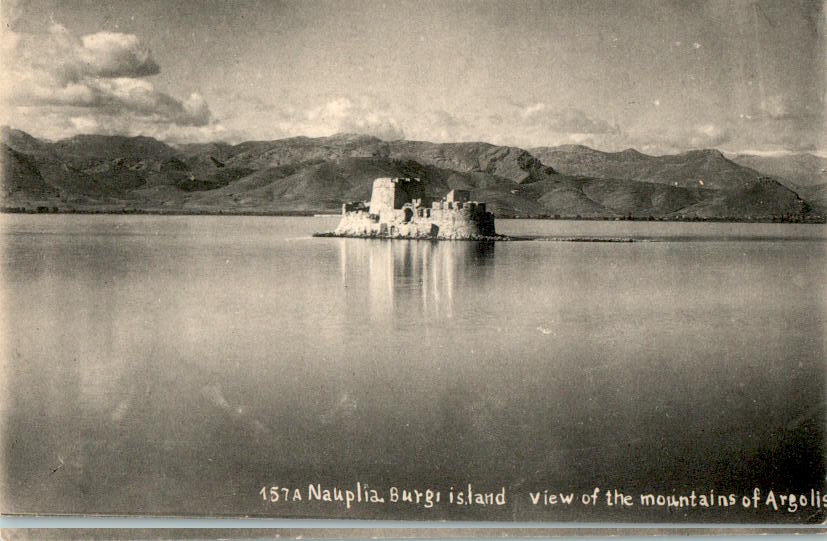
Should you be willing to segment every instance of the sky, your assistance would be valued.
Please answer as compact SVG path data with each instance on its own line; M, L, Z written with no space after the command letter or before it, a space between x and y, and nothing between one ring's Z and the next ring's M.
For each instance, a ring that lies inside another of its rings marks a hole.
M0 0L0 60L4 77L0 87L1 123L53 140L81 133L149 135L172 143L259 140L349 132L374 135L386 140L480 141L524 147L582 144L611 152L631 147L656 155L712 146L728 152L776 153L808 151L825 155L825 5L817 1L517 1L293 1Z

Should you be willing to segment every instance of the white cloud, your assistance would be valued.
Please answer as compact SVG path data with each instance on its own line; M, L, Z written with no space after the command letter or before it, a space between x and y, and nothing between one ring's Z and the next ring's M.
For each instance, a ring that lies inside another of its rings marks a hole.
M149 49L135 35L113 32L98 32L77 38L62 25L53 23L46 32L35 34L4 31L0 39L7 83L2 86L2 101L6 104L4 121L46 137L57 137L72 129L76 132L119 133L133 133L138 126L144 134L175 133L174 127L200 128L214 124L209 106L201 95L196 92L182 100L160 91L145 77L159 73L160 68L154 60ZM44 123L42 118L49 118L50 122Z
M160 68L153 58L150 51L135 35L111 32L100 32L83 36L79 38L71 34L67 28L57 23L52 23L47 32L38 34L7 32L9 40L14 41L14 57L8 57L10 62L16 62L20 68L46 72L62 83L75 82L88 77L143 77L159 73Z
M354 99L347 97L336 97L322 104L303 109L288 108L284 110L278 123L279 130L286 135L322 136L345 132L371 135L386 140L403 139L405 135L399 122L385 109L368 98Z
M547 109L546 104L541 102L535 104L524 107L519 113L521 117L526 118L530 118L535 115Z
M731 132L722 125L710 122L695 124L682 124L678 123L655 129L648 127L639 127L626 135L626 146L630 146L651 154L663 154L681 152L690 149L712 148L717 147L731 140Z
M696 133L707 138L712 139L717 139L723 136L724 132L721 128L711 123L707 124L700 125L696 127Z
M156 74L161 70L154 61L148 48L143 46L135 35L109 32L99 32L81 37L82 45L77 51L78 56L91 75L95 75L103 77L137 77Z
M619 127L576 108L556 108L545 102L522 104L505 100L495 115L484 109L475 113L465 114L457 112L433 111L417 117L414 126L405 125L406 132L411 132L415 138L440 142L457 141L482 141L503 145L517 146L525 148L566 144L583 144L611 150L623 148L624 136Z
M70 117L69 121L74 129L81 133L96 133L100 127L97 119L85 116L76 116L74 117Z
M781 119L786 119L794 117L789 101L784 95L773 95L762 100L760 107L762 113L772 119L778 120Z
M230 134L222 124L214 122L201 126L184 125L162 122L154 117L132 117L121 114L108 114L100 110L86 109L78 109L69 115L64 107L40 106L35 108L21 107L10 116L10 124L15 127L24 126L22 129L34 135L51 139L60 139L82 133L91 133L107 135L125 135L129 136L144 135L171 142L204 142L228 139L230 135L234 139L244 139L248 138L238 134Z
M404 125L405 131L411 138L439 142L457 142L482 141L498 144L526 147L565 144L585 144L614 148L622 135L618 127L575 108L555 108L544 102L523 104L504 99L496 114L484 109L463 113L457 111L431 110L411 116Z
M616 132L617 128L602 119L594 119L581 110L576 108L553 109L543 103L539 103L520 110L519 114L523 126L538 127L552 133L563 134L603 134Z

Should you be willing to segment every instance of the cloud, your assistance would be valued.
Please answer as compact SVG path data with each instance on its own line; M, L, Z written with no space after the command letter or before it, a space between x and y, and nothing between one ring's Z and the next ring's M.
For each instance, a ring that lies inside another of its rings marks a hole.
M458 142L483 141L495 144L525 147L544 146L573 143L594 145L613 148L622 136L620 129L599 118L595 118L576 108L553 108L543 102L519 103L504 95L493 113L490 107L461 112L438 109L429 110L410 116L405 123L405 130L412 138L440 142Z
M523 107L520 111L520 115L524 118L530 118L538 114L547 110L546 104L542 103L538 103L530 105Z
M69 83L64 87L33 84L19 86L18 91L26 90L25 96L18 94L10 100L12 104L30 106L62 106L68 108L85 108L111 116L119 114L138 117L182 125L202 126L209 123L211 115L208 105L201 95L193 92L188 99L182 101L156 90L152 84L145 80L126 78L114 79L87 79L77 83Z
M825 115L823 109L795 99L786 94L772 94L753 98L751 104L745 104L741 112L734 116L732 124L738 135L739 148L753 149L763 149L767 151L789 150L794 151L808 151L814 149L824 149L825 140Z
M823 115L804 110L792 111L792 110L769 112L759 111L739 115L738 134L739 148L756 149L762 149L766 151L809 151L815 149L823 149L826 141L824 119Z
M97 119L90 117L78 116L68 118L72 127L79 132L84 133L93 133L98 131L100 127Z
M416 116L416 119L412 120L410 128L417 134L417 138L440 142L478 140L480 136L473 126L477 121L472 122L468 119L441 109L432 109ZM496 123L496 118L491 118L491 122Z
M702 122L698 123L677 123L658 128L646 127L638 127L625 135L625 145L637 148L645 152L656 154L663 154L681 152L690 149L697 149L718 147L732 140L732 133L730 129L718 123L712 122Z
M690 146L716 146L726 142L730 139L730 135L727 130L715 124L708 123L706 124L696 125L690 133L689 142Z
M551 146L563 144L582 144L604 148L614 148L622 137L622 133L619 127L575 107L555 107L543 102L519 103L504 99L495 117L489 114L473 116L467 119L468 131L475 133L468 139L489 141L498 144L511 145L523 147L544 146Z
M805 107L796 107L786 95L779 94L757 98L753 98L752 103L747 105L744 109L737 117L741 120L760 122L773 121L798 121L817 120L821 118L822 114L814 114Z
M576 108L552 109L544 103L537 103L522 108L519 112L519 116L525 125L540 127L557 134L600 134L613 133L617 131L616 127L603 120L590 118L585 112Z
M103 109L112 114L122 111L127 111L143 117L154 117L161 121L166 121L174 124L200 126L208 123L211 115L205 100L197 93L192 93L188 99L182 101L155 90L152 84L145 80L126 78L92 80L87 83L95 98L92 106Z
M256 113L272 113L275 109L274 104L250 92L241 90L230 93L231 99L229 100L231 104L236 104Z
M129 116L117 113L111 114L95 109L79 109L70 114L65 107L39 106L35 108L21 108L26 117L12 118L11 126L20 126L25 119L25 131L40 136L56 139L68 137L81 133L91 133L107 135L125 135L130 136L143 135L170 142L207 142L231 138L244 139L243 135L229 132L221 123L213 122L202 126L184 125L158 121L155 117L145 117Z
M801 147L802 140L815 141L814 128L810 136L803 136L801 122L774 121L780 128L771 130L759 129L761 124L741 119L734 113L730 116L699 115L693 118L673 113L666 121L659 116L668 105L660 98L654 100L649 116L641 116L636 123L622 127L578 108L556 107L540 101L524 103L500 100L499 106L464 110L431 109L413 112L394 108L375 96L358 98L341 96L329 96L302 106L285 106L270 124L274 129L265 136L274 138L299 135L320 136L343 132L353 132L374 135L386 140L404 138L442 142L483 141L526 148L567 144L581 144L608 151L616 151L631 147L655 154L670 154L696 148L723 148L734 149L752 147ZM788 116L793 111L769 99L774 116Z
M778 94L763 98L758 105L758 110L749 115L753 118L763 118L773 120L806 120L814 116L822 116L820 115L815 115L801 107L796 107L786 95Z
M89 78L143 77L158 74L161 70L153 58L150 51L135 35L112 32L100 32L83 36L78 38L62 25L53 22L47 32L38 34L7 32L15 43L14 57L7 57L12 63L17 59L18 68L44 72L62 84L80 81Z
M286 135L322 136L345 132L371 135L384 140L404 139L405 134L399 122L384 108L369 98L353 99L349 97L335 97L324 103L304 109L288 108L280 113L280 119L277 123L280 131Z
M159 73L160 68L153 58L150 50L135 35L115 32L99 32L77 37L60 24L53 23L45 33L19 33L7 29L0 38L8 83L2 86L2 100L7 106L5 121L47 137L56 137L71 129L76 132L119 133L134 133L133 127L139 127L145 135L183 132L174 128L203 128L214 123L208 103L195 91L187 99L179 99L157 89L146 77ZM44 123L42 118L50 118L52 122Z
M82 47L78 49L78 56L90 75L104 77L141 77L160 73L160 68L155 62L148 48L142 46L135 35L109 32L99 32L94 34L82 36Z

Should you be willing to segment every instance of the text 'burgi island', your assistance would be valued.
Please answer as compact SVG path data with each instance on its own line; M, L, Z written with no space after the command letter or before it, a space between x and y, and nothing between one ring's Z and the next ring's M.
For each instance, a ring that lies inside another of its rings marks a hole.
M427 197L425 184L420 178L378 178L374 181L370 200L343 204L341 223L330 236L374 238L434 239L445 240L496 240L502 238L496 235L493 214L487 211L485 202L472 201L468 190L454 189L440 200Z

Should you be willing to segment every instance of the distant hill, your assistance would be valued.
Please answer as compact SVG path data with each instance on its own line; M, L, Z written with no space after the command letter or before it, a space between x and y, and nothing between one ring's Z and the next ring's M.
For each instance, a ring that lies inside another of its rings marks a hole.
M25 153L39 153L48 152L52 145L40 140L23 131L11 128L7 126L3 126L0 130L0 135L4 144L18 152Z
M827 183L827 158L805 153L776 156L760 156L744 154L737 154L729 157L732 161L778 179L787 186L793 188L813 186Z
M584 147L559 147L532 151L483 143L456 143L440 144L418 141L383 141L374 137L346 134L317 138L298 137L273 141L250 141L235 145L217 142L174 146L146 137L83 135L55 142L40 140L18 130L4 128L0 156L3 168L2 205L7 208L55 207L67 211L119 211L125 209L155 212L301 213L338 212L343 201L368 199L373 179L382 176L415 176L424 179L429 196L442 197L453 187L471 190L473 198L486 202L498 217L686 218L737 219L812 219L823 210L824 189L812 188L806 201L793 190L729 160L713 149L652 158L632 150L608 154Z
M800 187L798 192L807 203L810 208L811 213L815 215L827 216L827 183L815 185Z
M317 138L300 137L271 141L252 141L233 146L213 144L183 146L181 150L192 163L206 163L206 157L215 158L223 163L241 165L258 169L317 160L332 160L344 158L383 158L416 161L423 164L463 172L484 172L507 178L516 182L541 179L556 172L523 149L491 145L487 143L453 143L441 144L419 141L400 141L386 142L372 136L347 134L338 134L333 136Z
M695 150L675 155L650 156L631 149L613 153L597 151L588 147L575 145L566 145L555 147L540 147L531 149L532 153L542 161L564 174L608 178L628 179L691 188L699 187L728 190L743 189L754 183L761 174L729 160L720 151L712 149Z
M0 147L0 160L2 160L2 168L3 176L2 195L6 198L14 196L28 198L37 200L59 196L59 191L44 180L34 160L28 155L18 152L3 143Z
M132 137L122 136L88 135L79 135L56 142L51 145L51 151L62 156L72 156L97 160L115 159L130 157L139 157L157 160L162 160L178 155L177 151L166 144L149 137L141 136Z
M519 183L542 180L556 173L553 168L543 164L539 159L523 149L512 147L495 146L487 143L453 143L439 144L417 141L396 141L388 144L391 157L409 159L443 168L464 172L483 172L507 178Z

